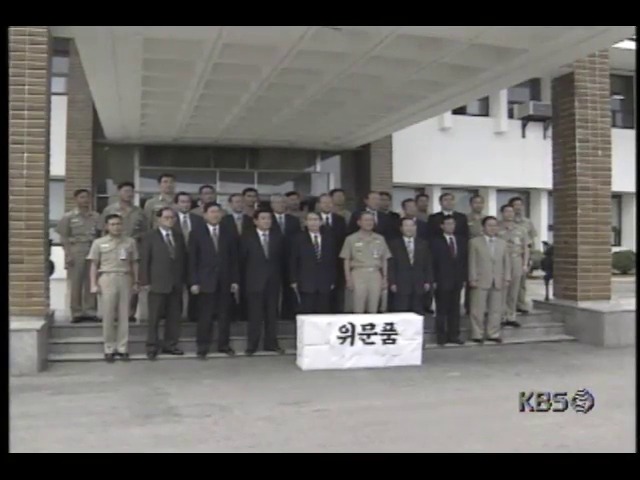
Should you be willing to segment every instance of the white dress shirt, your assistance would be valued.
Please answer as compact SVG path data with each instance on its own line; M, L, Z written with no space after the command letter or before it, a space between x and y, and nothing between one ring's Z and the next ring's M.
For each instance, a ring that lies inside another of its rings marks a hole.
M322 223L327 225L331 226L331 214L329 213L322 213Z
M313 237L317 237L318 244L320 249L321 249L322 245L322 237L320 233L321 232L315 233L309 231L309 233L311 240L312 244L315 245L314 240L316 239Z

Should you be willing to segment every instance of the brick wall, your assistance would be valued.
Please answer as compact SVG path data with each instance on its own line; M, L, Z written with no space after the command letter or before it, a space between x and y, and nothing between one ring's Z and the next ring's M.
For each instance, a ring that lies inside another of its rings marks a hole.
M392 142L392 136L389 135L368 145L370 162L370 176L371 190L392 192L393 180L393 173Z
M69 210L75 206L73 191L82 188L92 189L94 112L92 99L89 87L80 59L75 42L71 41L69 56L68 101L66 141L65 200L65 210Z
M552 88L553 120L554 269L554 296L559 299L576 301L607 300L611 299L611 182L612 170L609 54L606 50L575 62L573 73L554 79Z
M28 317L43 318L49 311L49 279L45 272L49 255L48 236L49 133L50 101L50 51L51 45L48 28L44 26L9 27L9 230L9 309L11 318Z

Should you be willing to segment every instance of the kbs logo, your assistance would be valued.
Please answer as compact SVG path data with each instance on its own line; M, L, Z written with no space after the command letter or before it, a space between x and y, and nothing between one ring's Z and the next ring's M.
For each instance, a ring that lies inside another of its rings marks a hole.
M570 397L567 392L519 392L519 410L521 413L526 412L554 412L559 413L566 412L570 407L578 413L586 414L593 410L595 403L595 398L589 390L585 389L581 389Z

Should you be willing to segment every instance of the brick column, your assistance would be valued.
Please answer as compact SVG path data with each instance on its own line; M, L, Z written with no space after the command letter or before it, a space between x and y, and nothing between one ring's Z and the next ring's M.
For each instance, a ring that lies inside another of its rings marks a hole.
M81 188L92 190L93 183L92 179L93 161L93 123L94 117L92 97L82 64L74 41L70 41L69 62L68 95L66 142L65 199L65 211L75 207L73 196L74 191Z
M50 106L50 39L48 27L44 26L9 27L9 110L10 114L9 127L9 308L11 318L43 318L49 313L49 279L46 273L46 265L49 257L48 234L49 202L49 128Z
M371 190L380 191L387 191L392 193L393 181L393 161L392 136L390 135L373 142L367 146L369 152L370 170L370 180Z
M611 184L612 170L609 53L604 51L575 62L573 72L553 80L552 90L553 110L554 275L554 295L557 299L574 301L611 300Z

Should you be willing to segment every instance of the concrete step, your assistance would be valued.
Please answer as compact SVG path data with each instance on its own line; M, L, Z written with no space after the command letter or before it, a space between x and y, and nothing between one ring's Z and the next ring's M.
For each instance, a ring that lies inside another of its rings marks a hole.
M425 345L424 350L432 350L444 348L485 348L489 347L498 348L505 345L512 345L538 343L571 342L575 341L576 338L563 334L540 337L533 337L525 339L511 338L505 338L502 345L487 343L480 345L468 342L463 345L448 345L442 347L432 344ZM78 362L93 362L104 361L103 353L93 352L91 353L65 353L49 354L48 361L55 363ZM184 360L188 359L193 360L197 358L194 352L186 352L184 356L158 355L158 361L173 360ZM145 354L134 354L130 356L132 361L148 361ZM208 358L217 360L222 359L231 359L227 355L216 353L211 353ZM277 354L270 352L256 352L255 357L262 357L277 356ZM295 349L286 349L285 356L294 356L296 353ZM245 356L243 352L239 351L236 356L241 357Z

